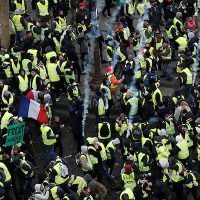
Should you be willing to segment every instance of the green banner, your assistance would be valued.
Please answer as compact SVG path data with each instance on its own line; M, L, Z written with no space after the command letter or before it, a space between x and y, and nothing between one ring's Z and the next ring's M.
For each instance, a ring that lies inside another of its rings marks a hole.
M24 136L25 123L23 122L19 123L13 125L9 125L8 127L6 141L5 146L12 146L16 144L22 143Z

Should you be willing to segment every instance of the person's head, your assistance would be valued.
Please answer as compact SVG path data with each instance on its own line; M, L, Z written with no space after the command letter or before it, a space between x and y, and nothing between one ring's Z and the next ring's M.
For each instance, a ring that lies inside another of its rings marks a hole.
M2 80L0 80L0 88L3 88L4 86L4 81Z
M80 23L83 25L85 24L85 21L83 20L82 19Z
M45 0L38 0L43 4L45 4Z
M57 59L54 55L53 57L50 58L50 62L52 63L56 63Z
M163 45L162 43L163 48L169 47L167 46L169 45L168 41L164 40L166 41L163 41Z
M119 117L119 118L121 121L125 121L126 119L126 115L123 113L121 113Z
M64 56L61 52L58 56L58 59L61 61L65 60Z
M27 31L26 34L27 37L30 38L33 36L31 31Z
M54 122L60 122L60 117L57 115L55 115L54 118Z
M106 69L106 73L109 74L113 74L114 70L112 66L108 66Z
M31 71L31 75L33 78L36 74L36 69L33 68Z
M189 21L193 21L195 19L191 16L189 16L187 20Z
M26 75L25 74L25 70L21 68L19 71L19 74L22 76Z
M84 3L79 3L79 6L80 10L83 10L85 7Z
M84 146L81 146L81 153L86 154L88 153L88 147L86 145L82 145Z
M176 14L176 18L181 19L182 17L182 13L181 12L177 12Z
M59 12L59 16L63 17L64 15L64 14L63 10L60 10Z

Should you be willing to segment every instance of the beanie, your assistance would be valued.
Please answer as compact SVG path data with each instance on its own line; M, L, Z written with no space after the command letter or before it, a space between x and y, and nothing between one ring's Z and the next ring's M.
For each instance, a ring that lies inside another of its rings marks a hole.
M132 166L128 164L127 164L124 166L125 172L129 173L132 172Z
M193 32L189 32L188 35L189 40L190 39L194 38L194 36L195 36Z
M113 140L113 144L116 145L120 144L120 140L117 138Z
M85 145L84 145L82 146L81 147L81 153L87 153L88 149L89 148Z
M176 13L176 17L179 17L177 18L182 17L182 13L181 12L178 12Z
M106 69L106 73L108 73L112 71L113 69L113 67L112 66L108 66Z
M176 141L179 142L183 141L183 137L181 135L177 135L179 136L176 136Z
M84 8L85 7L84 3L79 3L79 8Z

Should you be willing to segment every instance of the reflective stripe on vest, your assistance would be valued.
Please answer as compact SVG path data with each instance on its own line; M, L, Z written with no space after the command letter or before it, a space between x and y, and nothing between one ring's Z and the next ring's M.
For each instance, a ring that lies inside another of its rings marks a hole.
M18 74L19 74L20 67L21 67L19 62L17 62L17 66L14 62L12 58L11 60L11 64L13 71L15 75Z
M4 163L0 162L0 168L3 169L5 176L5 181L6 183L10 181L11 179L11 175L7 167Z
M105 107L104 102L102 98L101 97L98 101L98 115L100 116L105 115Z

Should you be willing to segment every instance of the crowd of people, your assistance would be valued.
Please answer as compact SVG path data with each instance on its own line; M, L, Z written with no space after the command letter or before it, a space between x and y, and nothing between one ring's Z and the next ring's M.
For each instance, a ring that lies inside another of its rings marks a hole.
M32 0L31 4L24 0L9 0L10 12L9 22L10 34L10 47L1 46L0 53L0 101L1 117L0 162L0 199L11 200L26 199L49 200L110 200L115 198L123 200L158 199L175 199L179 200L191 198L196 200L200 199L200 113L199 109L200 103L199 59L198 10L200 6L197 0L130 0L120 1L104 0L101 12L97 11L95 21L92 14L98 4L96 0ZM82 91L85 76L89 73L87 69L92 53L91 34L93 30L98 30L96 38L102 72L105 70L102 80L91 99L90 107L95 118L95 124L90 124L93 128L94 133L85 138L83 134L83 124L84 102ZM61 95L66 98L66 111L69 115L68 121L71 127L71 133L77 145L77 154L73 159L80 171L79 175L69 167L63 140L67 140L64 130L65 126L62 122L62 116L55 114L55 105L59 103ZM44 123L22 116L18 112L20 101L22 95L44 107L49 120ZM6 146L6 139L9 126L14 125L25 121L25 126L23 142L10 146ZM40 147L45 149L43 161L44 165L41 170L35 153L33 144L36 132L40 135L41 141ZM178 85L174 93L164 96L161 88L162 82ZM100 20L114 21L104 35ZM116 14L111 15L112 11L120 11Z

